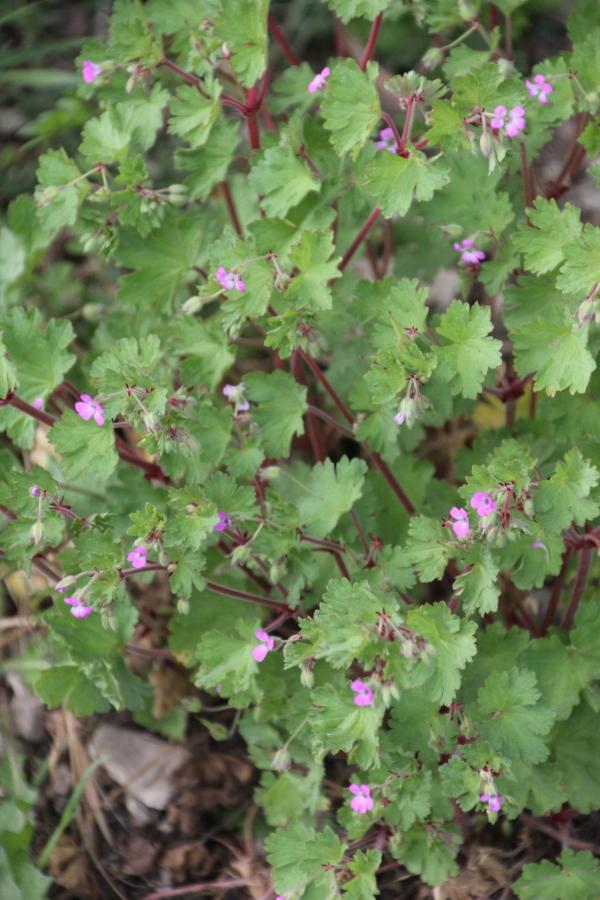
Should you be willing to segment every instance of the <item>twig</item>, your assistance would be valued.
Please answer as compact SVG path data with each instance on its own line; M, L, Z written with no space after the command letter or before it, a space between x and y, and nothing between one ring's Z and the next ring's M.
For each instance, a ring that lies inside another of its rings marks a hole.
M344 255L338 267L342 271L344 270L352 258L367 234L375 223L381 212L380 208L376 207L371 213L352 243Z
M273 37L278 44L288 62L293 66L299 66L301 62L300 59L288 43L281 31L272 13L269 13L268 18L268 27Z
M239 237L243 239L243 232L236 208L228 183L225 180L221 182L221 190L227 206L229 215L234 229Z
M563 552L561 568L554 582L549 600L539 634L542 636L546 635L547 630L554 620L559 603L566 575L572 554L570 549L568 548Z
M232 879L228 880L211 882L199 882L183 886L172 888L164 888L151 894L145 896L142 900L162 900L162 898L167 898L181 896L195 892L200 892L220 890L228 890L234 887L247 887L248 883L246 879Z

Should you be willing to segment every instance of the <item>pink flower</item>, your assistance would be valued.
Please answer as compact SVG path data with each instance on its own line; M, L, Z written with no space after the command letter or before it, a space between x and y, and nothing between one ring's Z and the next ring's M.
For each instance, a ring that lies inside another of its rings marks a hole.
M33 401L32 406L33 404L33 407L39 410L43 409L44 403L44 401L42 397L36 397Z
M553 86L547 81L543 75L539 74L534 77L533 82L526 80L525 83L527 89L531 97L537 97L539 102L544 105L548 103L548 97L553 91Z
M490 793L484 792L479 795L479 800L484 803L487 803L490 811L495 813L499 812L502 806L502 796L498 793Z
M89 616L93 611L93 607L82 604L78 604L74 606L73 605L70 611L73 616L78 619L83 619Z
M309 84L307 89L309 93L314 93L324 88L326 84L328 78L330 74L330 67L325 67L321 72L314 76L314 77Z
M497 504L490 495L484 492L476 492L472 497L470 501L470 506L475 509L478 515L483 518L489 515L495 511Z
M38 497L40 494L41 490L39 486L37 485L33 485L30 489L29 494L33 497Z
M75 411L83 420L87 421L93 417L96 424L100 426L104 425L104 408L99 402L93 399L90 395L82 394L79 401L75 404Z
M364 784L356 784L354 783L349 786L350 791L354 796L351 802L351 807L356 813L363 814L371 810L374 806L374 802L371 796L369 785Z
M485 253L474 246L473 240L466 238L461 242L454 243L454 249L461 254L461 259L465 264L474 265L479 265L485 258Z
M452 507L450 511L450 515L455 521L451 523L451 527L455 535L460 538L466 537L470 533L470 528L467 511L463 508Z
M226 513L222 511L218 511L217 514L219 519L218 523L214 526L213 530L218 532L222 532L231 526L231 520L230 516Z
M268 653L274 649L275 641L273 637L263 630L255 630L255 637L261 642L255 646L252 652L252 655L255 660L260 663L265 659Z
M503 130L507 137L512 138L516 137L520 132L524 130L526 124L525 119L525 109L521 106L517 106L508 111L505 106L499 105L494 110L494 115L491 120L491 126L493 130L498 131Z
M71 606L71 614L76 618L80 619L85 618L93 612L93 608L82 603L80 598L76 596L64 597L64 603Z
M360 707L371 706L373 703L373 691L368 685L361 680L358 679L351 682L351 690L355 693L354 704Z
M245 387L243 382L238 385L227 384L223 387L222 394L228 399L235 404L235 413L247 411L250 407L249 401L244 398L243 395Z
M143 568L146 564L147 549L143 546L136 546L126 557L135 569Z
M397 154L397 146L394 133L392 128L388 127L380 130L379 135L380 139L374 143L377 150L386 150Z
M242 294L246 289L245 283L237 273L233 270L228 271L224 267L220 266L217 271L215 277L218 283L226 290L231 290L235 289Z
M85 83L89 84L94 82L102 72L101 66L87 59L83 61L82 68L82 76Z
M393 420L396 425L401 426L404 422L406 418L406 413L402 410L401 410L394 416Z

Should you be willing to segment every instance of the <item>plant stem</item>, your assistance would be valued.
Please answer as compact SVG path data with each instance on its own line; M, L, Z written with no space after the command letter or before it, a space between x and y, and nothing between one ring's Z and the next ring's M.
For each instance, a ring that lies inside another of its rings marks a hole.
M333 556L342 576L351 582L351 576L347 567L342 557L339 553L332 553Z
M531 172L528 163L526 149L524 144L522 141L519 145L522 177L525 206L527 207L531 207L535 198L531 178Z
M579 565L575 582L567 610L560 627L565 630L569 630L572 625L582 596L586 586L592 559L593 548L589 547L583 547L580 552Z
M313 415L318 417L338 430L343 434L354 439L354 435L352 431L344 426L323 410L318 407L310 405L307 411Z
M381 211L377 206L371 213L354 240L344 255L338 267L342 271L344 270L352 258L367 234L375 223Z
M293 610L286 604L280 603L264 596L257 595L235 589L209 580L207 580L205 585L207 589L213 592L270 608L281 613L285 612L293 617L299 615L298 611Z
M561 568L554 582L549 600L539 633L540 637L545 635L549 626L553 623L558 607L568 568L572 555L571 551L568 547L563 554Z
M350 510L349 514L352 520L358 535L360 541L364 551L368 557L369 551L369 545L357 515L354 510Z
M372 24L366 47L360 62L360 69L364 71L373 54L383 18L383 13L379 13Z
M259 150L261 146L259 128L257 117L258 101L258 96L256 87L248 89L246 101L246 107L244 111L248 128L250 145L252 150Z
M228 210L229 215L234 229L239 237L243 239L244 236L241 225L232 195L228 184L225 180L221 182L221 188Z
M402 133L400 143L398 147L398 153L401 154L406 150L406 147L410 139L412 129L415 101L415 97L409 97L407 101L406 110L406 114Z
M344 402L339 396L322 371L314 358L299 347L298 352L305 363L311 370L348 422L353 426L355 423L354 417Z
M273 37L278 44L288 62L293 66L299 66L301 62L300 59L288 43L281 31L272 13L269 13L268 18L268 27Z
M412 503L401 487L386 463L378 452L371 452L370 456L374 464L384 477L394 493L400 501L409 515L415 514L416 510Z

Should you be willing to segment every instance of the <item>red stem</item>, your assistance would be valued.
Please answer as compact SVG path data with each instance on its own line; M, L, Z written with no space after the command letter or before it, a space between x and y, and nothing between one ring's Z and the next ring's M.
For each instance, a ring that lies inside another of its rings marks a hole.
M360 541L364 551L368 557L369 551L369 545L364 533L361 525L357 515L354 510L350 510L349 514L352 520L358 535Z
M332 553L333 556L342 576L351 582L351 576L347 567L342 557L339 553Z
M221 188L228 210L229 215L234 229L239 237L243 239L243 233L241 225L235 205L228 183L225 181L221 181Z
M567 572L571 557L571 551L568 547L564 552L562 558L562 564L559 572L554 582L546 611L540 630L540 637L545 635L549 626L553 623L559 603Z
M406 103L406 115L398 149L398 153L401 154L405 151L411 135L415 102L416 102L414 97L409 97Z
M525 203L526 207L531 207L535 198L531 178L531 172L528 163L526 149L524 144L522 141L519 145L521 166L521 170Z
M290 46L280 30L278 25L272 13L269 13L268 18L268 27L273 37L278 44L288 62L293 66L300 66L301 60Z
M410 516L417 512L412 503L401 487L390 469L378 452L372 452L371 457L376 467L382 474L397 497Z
M259 128L257 117L258 103L258 96L256 86L247 91L246 106L244 112L248 128L250 145L253 150L259 150L261 146Z
M344 270L352 258L367 234L375 223L381 211L377 206L371 213L354 240L344 255L338 267L342 271Z
M368 63L372 56L381 26L383 15L381 12L375 19L372 24L366 47L360 62L360 67L363 72L366 68Z
M305 352L302 348L298 348L299 353L305 363L311 370L348 422L354 426L354 417L344 402L339 396L322 371L317 363L312 356Z
M567 610L560 627L565 630L569 630L572 625L582 596L585 590L591 565L593 549L590 547L583 547L580 552L580 557L576 580L573 589Z

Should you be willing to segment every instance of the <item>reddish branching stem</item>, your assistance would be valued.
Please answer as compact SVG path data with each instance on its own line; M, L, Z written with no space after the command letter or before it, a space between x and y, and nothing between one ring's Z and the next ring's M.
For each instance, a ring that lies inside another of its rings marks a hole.
M261 146L260 139L260 135L257 114L260 105L256 86L247 91L246 106L244 109L244 114L246 118L251 149L255 150L259 150Z
M366 47L360 62L360 68L364 71L373 54L379 33L383 17L383 13L380 13L375 19L372 24Z
M376 207L371 213L352 243L344 255L338 267L343 272L366 236L375 223L381 212L380 208Z
M588 546L584 546L580 551L579 565L575 582L567 609L561 625L561 629L569 630L572 625L582 596L586 587L594 549Z
M293 66L299 66L301 62L300 59L288 43L281 31L272 13L269 13L268 18L268 27L273 37L279 46L287 61Z

